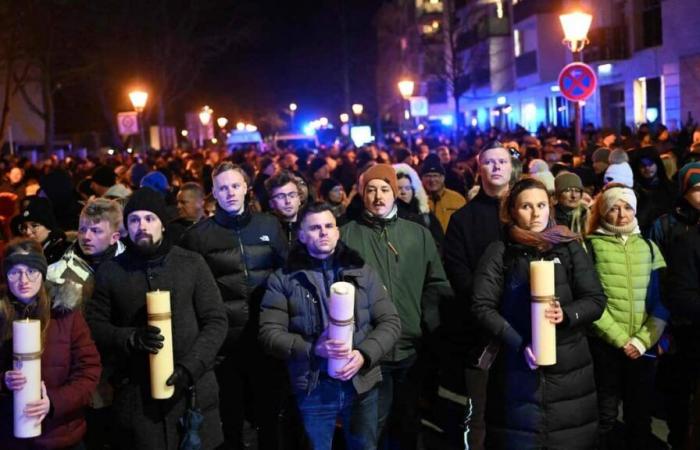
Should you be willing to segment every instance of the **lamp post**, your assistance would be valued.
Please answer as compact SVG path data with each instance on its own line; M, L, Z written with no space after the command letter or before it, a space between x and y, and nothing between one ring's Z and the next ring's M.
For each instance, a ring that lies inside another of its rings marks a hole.
M358 125L360 124L360 118L363 112L364 108L365 107L361 104L357 103L351 105L351 109L354 115L355 119L355 124Z
M342 124L345 124L349 122L349 115L346 113L341 113L339 116L339 118Z
M148 98L148 93L144 91L139 90L135 90L128 94L131 102L134 109L137 114L137 121L139 126L141 141L141 147L142 151L146 150L145 132L144 128L143 117L143 111L145 108Z
M217 118L216 122L219 128L222 142L226 142L226 130L225 128L228 123L228 119L227 118L222 116L222 117Z
M199 135L200 147L204 147L204 135L207 131L213 115L213 110L208 106L204 106L199 113L199 119L202 126Z
M410 118L410 98L413 94L414 89L415 85L414 81L408 79L404 79L398 82L398 88L403 100L404 118L404 122L406 126L407 140L408 146L410 151L412 145L411 133L409 120Z
M293 102L289 104L290 120L290 131L294 131L294 119L295 113L298 107L297 104Z
M560 15L560 20L564 33L563 43L569 48L572 53L573 59L576 63L582 61L582 52L585 46L589 42L587 35L589 29L592 21L592 15L577 8L572 12ZM580 152L581 138L581 106L579 101L574 102L574 122L575 148Z

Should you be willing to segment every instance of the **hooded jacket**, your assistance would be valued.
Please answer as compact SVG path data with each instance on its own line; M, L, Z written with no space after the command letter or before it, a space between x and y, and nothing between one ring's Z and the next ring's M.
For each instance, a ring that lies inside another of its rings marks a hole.
M339 242L333 256L327 260L320 261L311 257L304 246L297 246L291 253L285 266L270 276L261 307L259 339L264 349L273 356L286 360L292 385L296 391L311 392L317 385L323 360L314 354L314 346L319 337L328 326L327 307L323 302L330 284L336 281L351 282L356 287L354 318L353 347L363 355L365 364L352 381L358 393L362 394L372 388L382 378L378 363L392 349L400 334L400 320L384 286L375 270L366 265L358 253ZM337 274L336 279L327 281L328 286L319 286L318 280L325 277L315 275L324 270L329 270Z
M64 291L61 295L53 298L51 315L41 360L42 379L46 386L48 396L51 402L51 410L42 423L42 435L31 439L16 439L12 436L13 410L13 395L4 385L0 391L0 415L2 423L0 427L0 446L4 449L60 449L74 446L81 441L87 429L84 413L84 408L90 404L91 396L97 386L101 371L100 357L85 320L80 312L82 297L78 291ZM8 341L0 345L0 380L4 380L4 371L12 369L12 342Z

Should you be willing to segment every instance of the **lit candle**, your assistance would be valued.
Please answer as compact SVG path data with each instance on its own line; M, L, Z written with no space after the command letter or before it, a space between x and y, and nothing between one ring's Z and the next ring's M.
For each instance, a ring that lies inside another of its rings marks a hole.
M150 364L150 372L151 394L154 399L169 399L174 393L174 386L167 386L166 381L172 374L174 370L174 365L172 335L171 304L169 291L153 291L146 294L146 302L148 318L148 324L159 328L162 336L164 337L163 346L157 354L149 354Z
M332 284L330 289L331 293L328 307L330 323L328 329L328 335L329 339L342 340L352 347L353 339L354 325L353 316L354 318L355 287L351 283L345 282L337 282ZM338 359L332 358L328 358L328 375L337 379L337 372L341 369L348 363L349 359L345 358Z
M28 417L23 413L28 403L39 401L41 397L41 321L26 319L13 321L13 370L21 371L26 379L26 383L21 390L13 392L14 420L14 437L19 438L31 438L41 435L42 428L40 422L38 425L35 417Z
M532 261L530 265L531 307L532 349L537 365L543 366L556 364L556 326L545 317L545 310L555 299L555 292L554 261Z

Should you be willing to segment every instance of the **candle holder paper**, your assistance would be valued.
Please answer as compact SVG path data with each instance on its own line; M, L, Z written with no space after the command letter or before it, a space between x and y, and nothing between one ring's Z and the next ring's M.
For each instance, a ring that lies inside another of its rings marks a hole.
M329 303L329 320L328 335L329 339L340 340L344 341L352 347L354 327L355 286L347 282L336 282L331 285L330 291L331 293ZM341 369L348 363L349 359L345 358L338 359L328 358L328 375L337 379L337 372Z
M36 417L27 417L24 413L27 404L41 399L41 322L37 320L18 320L13 322L13 370L21 371L26 379L26 383L21 390L13 392L14 434L15 438L33 438L41 435L42 431L41 423L37 424Z
M146 302L148 318L148 324L159 328L162 336L164 337L163 346L156 355L149 353L151 394L154 399L167 399L172 397L174 393L174 386L169 386L165 383L174 371L173 343L172 334L172 318L170 296L170 291L154 291L146 293Z
M555 290L554 261L532 261L530 265L531 307L531 317L532 349L537 365L546 366L556 364L556 326L545 317L545 310L552 302L556 301Z

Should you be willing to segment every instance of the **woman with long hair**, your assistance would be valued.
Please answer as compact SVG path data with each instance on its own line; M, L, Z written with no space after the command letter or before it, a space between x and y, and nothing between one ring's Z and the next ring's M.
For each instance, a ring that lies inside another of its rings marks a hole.
M648 447L651 430L651 412L655 370L655 355L651 354L665 327L669 315L660 298L660 270L666 266L663 256L655 243L642 237L636 216L637 198L632 188L619 184L609 184L597 197L591 209L588 225L587 245L606 294L608 302L602 317L593 324L594 335L590 339L591 350L595 361L595 377L598 395L602 449L624 447L615 442L612 433L618 414L619 401L623 402L623 414L628 448L640 449Z
M505 240L492 243L484 254L475 273L472 311L478 321L493 339L491 351L482 355L482 364L491 358L486 410L486 447L492 449L532 449L536 448L577 449L594 449L597 436L597 404L592 361L585 335L585 328L600 317L605 305L605 297L592 265L576 235L564 226L556 225L553 219L553 209L546 187L537 179L527 178L516 183L501 203L500 217L505 227ZM555 298L546 309L545 317L556 326L556 365L538 366L532 351L530 277L530 262L541 260L554 261ZM494 360L494 348L498 349Z
M0 298L0 440L2 449L83 449L82 439L87 427L82 409L89 404L91 396L97 385L101 371L100 358L80 309L80 290L76 288L71 296L66 289L65 295L52 299L48 298L45 287L47 263L40 245L33 239L15 239L6 246L4 253L3 270L8 292ZM27 405L24 414L42 423L42 433L39 437L19 440L13 437L13 392L23 389L26 383L26 378L21 371L13 370L12 339L13 320L26 319L40 320L42 347L41 363L42 383L42 398Z

